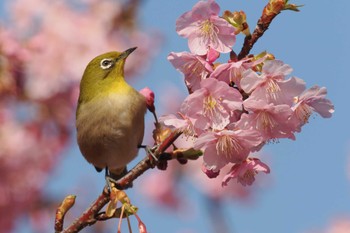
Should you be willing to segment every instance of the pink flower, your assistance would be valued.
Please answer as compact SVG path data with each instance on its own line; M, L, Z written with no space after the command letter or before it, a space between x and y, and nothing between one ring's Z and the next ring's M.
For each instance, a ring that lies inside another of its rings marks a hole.
M230 84L234 83L237 87L241 89L241 85L240 84L242 77L242 73L248 69L264 61L265 57L261 59L256 60L258 61L251 62L251 58L243 59L241 60L236 62L232 61L227 62L229 63L224 63L217 66L215 70L211 73L210 77L213 78L223 81L229 84Z
M254 151L257 146L262 143L262 139L260 135L257 131L253 130L224 130L217 132L208 132L200 135L194 145L195 148L204 150L203 161L205 167L212 172L216 173L224 166L229 163L239 163L245 160L251 151Z
M248 158L248 159L241 163L233 165L229 173L224 177L222 182L222 186L227 186L229 181L232 179L237 179L237 182L241 183L243 186L250 185L255 181L255 175L259 172L265 172L266 174L270 173L270 171L269 167L258 159L256 158Z
M244 107L250 114L243 114L239 122L237 122L236 127L243 129L254 129L260 132L264 139L267 140L281 138L289 138L295 140L294 132L296 129L296 125L295 121L290 120L293 113L292 109L287 105L275 105L271 103L267 104L266 102L261 100L259 101L248 98L244 103Z
M188 52L174 53L173 52L169 54L168 59L174 67L185 75L185 82L188 89L192 92L200 88L200 82L209 76L209 74L213 71L212 67L206 60L199 56L197 56Z
M305 82L299 78L293 77L285 81L285 76L291 73L292 69L289 65L285 64L281 61L277 60L269 60L271 61L266 61L262 69L261 75L258 75L254 70L248 70L243 73L243 77L241 81L241 86L243 90L247 93L252 93L250 97L251 99L260 100L264 100L268 103L281 104L286 104L292 106L293 102L293 98L301 93L305 90Z
M208 179L207 175L203 174L203 165L201 171L197 168L200 167L203 161L201 156L198 160L192 161L184 166L182 171L186 172L185 177L190 180L191 184L200 191L204 195L209 197L214 200L223 201L221 200L227 199L239 201L243 202L244 201L249 201L252 195L254 190L243 186L236 182L229 182L225 188L222 188L222 180L226 174L230 171L230 166L226 166L221 169L219 175L214 179Z
M226 21L218 16L220 9L219 5L213 0L206 1L199 1L192 9L192 10L185 13L178 18L176 22L176 30L180 36L188 38L188 44L191 52L199 55L203 55L207 54L209 47L219 52L224 53L230 52L235 42L235 28Z
M150 112L154 112L155 111L154 100L155 96L153 91L147 87L146 87L142 89L138 92L140 93L144 96L146 101L147 107L148 108Z
M314 111L318 113L325 118L330 118L334 110L334 106L331 101L325 98L328 90L324 87L320 88L319 86L315 86L302 93L299 97L295 97L296 105L291 108L294 110L294 115L302 125L308 122L308 120L312 113Z
M242 97L240 93L235 89L229 86L225 83L211 78L203 80L200 84L201 88L197 90L187 97L184 101L181 107L181 112L192 118L196 119L195 127L203 130L209 128L217 130L222 130L230 123L231 119L234 115L234 111L238 110L242 110Z
M191 137L196 135L196 134L194 126L195 119L190 118L179 112L178 111L178 115L171 114L160 117L159 120L161 122L165 125L169 127L169 126L178 130L182 131L187 137Z

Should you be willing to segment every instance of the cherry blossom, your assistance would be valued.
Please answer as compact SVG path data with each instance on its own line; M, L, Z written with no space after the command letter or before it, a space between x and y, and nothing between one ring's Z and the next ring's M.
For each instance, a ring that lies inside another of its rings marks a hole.
M248 99L244 101L244 107L250 114L243 114L240 120L236 126L243 129L255 129L260 132L264 139L266 140L282 138L289 138L295 140L294 133L296 129L296 123L290 120L293 113L292 109L287 105L275 105L271 103L269 104L262 100L258 101L253 99L248 98Z
M192 9L192 10L185 13L178 18L176 22L176 30L180 36L188 38L188 45L192 53L200 55L204 55L207 54L209 47L219 52L224 53L230 52L235 42L235 28L226 21L218 16L220 9L219 5L213 0L206 1L199 1Z
M241 81L241 86L243 90L247 93L251 93L250 99L264 100L268 103L282 104L286 104L291 106L293 103L293 97L298 95L305 90L305 82L299 78L293 77L287 80L285 80L286 75L290 74L292 72L292 68L288 65L278 60L269 60L264 63L262 69L261 76L252 70L248 70L243 73L243 77Z
M217 66L210 76L212 78L219 79L217 80L223 81L229 84L233 84L233 83L240 89L241 89L241 85L240 84L242 77L243 72L256 65L262 62L266 58L258 59L259 60L253 62L251 58L247 58L239 61L229 61L228 63L224 63Z
M211 78L203 80L200 84L201 88L197 90L187 97L184 101L181 107L181 111L192 118L196 119L195 126L196 127L203 129L211 128L217 130L221 130L225 128L230 122L231 118L234 116L233 112L242 109L242 96L237 90L232 88L225 83Z
M258 131L252 130L223 130L218 132L210 132L204 133L199 136L194 145L195 148L204 150L203 160L205 168L213 172L217 172L228 163L239 163L245 160L251 151L254 151L256 147L262 143L262 139Z
M224 177L222 182L222 186L227 186L228 182L232 179L237 179L237 182L241 183L243 186L250 185L255 181L255 177L259 172L270 173L270 169L267 165L256 158L249 158L241 163L237 163L233 165L229 173Z
M181 131L185 135L188 137L192 137L197 135L197 133L202 131L196 131L194 124L196 120L187 116L186 116L180 112L179 111L177 115L171 114L160 117L159 120L161 122L165 125L171 128L173 128Z
M169 53L168 59L176 69L183 73L185 78L185 82L188 89L192 92L200 88L200 81L206 79L213 70L212 66L203 58L199 56L186 52L176 53Z
M229 182L225 188L222 188L222 181L224 177L230 170L230 166L228 165L222 168L220 171L215 173L219 175L215 178L208 178L208 174L204 173L203 175L204 170L208 170L203 164L203 159L199 157L199 159L188 164L184 171L186 174L188 179L190 179L195 187L204 194L209 197L213 199L218 201L227 199L232 200L246 201L250 200L250 198L254 193L251 187L245 187L240 184L236 182ZM202 166L202 171L197 168Z
M292 108L294 111L294 115L299 121L302 125L308 122L308 120L311 115L313 111L321 115L322 117L327 118L331 117L334 110L334 106L331 101L325 98L328 90L324 87L315 86L302 93L299 97L295 97L296 105Z

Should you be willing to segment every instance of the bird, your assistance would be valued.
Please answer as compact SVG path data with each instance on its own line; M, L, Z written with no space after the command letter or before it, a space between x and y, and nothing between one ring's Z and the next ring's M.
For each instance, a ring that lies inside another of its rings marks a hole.
M77 141L80 150L85 159L95 167L98 172L105 169L106 173L106 179L115 181L121 178L127 171L126 167L137 155L142 143L144 135L144 120L147 106L145 97L127 83L124 77L124 67L127 57L137 48L134 47L121 52L114 51L105 53L96 57L89 62L83 74L80 84L80 90L77 107L76 116Z

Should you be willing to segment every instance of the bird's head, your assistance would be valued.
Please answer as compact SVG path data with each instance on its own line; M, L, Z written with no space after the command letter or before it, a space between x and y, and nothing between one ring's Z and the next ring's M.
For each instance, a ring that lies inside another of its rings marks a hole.
M126 58L137 48L133 47L122 52L118 52L116 51L105 53L96 57L90 61L85 70L80 84L80 97L79 101L87 101L97 95L101 94L119 83L124 82L124 66Z

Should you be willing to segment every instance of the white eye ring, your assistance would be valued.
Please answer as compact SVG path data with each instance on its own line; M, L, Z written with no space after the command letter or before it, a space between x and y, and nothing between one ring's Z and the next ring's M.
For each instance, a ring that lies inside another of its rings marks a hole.
M113 63L112 59L103 59L102 61L101 59L100 66L102 69L109 69L113 64Z

